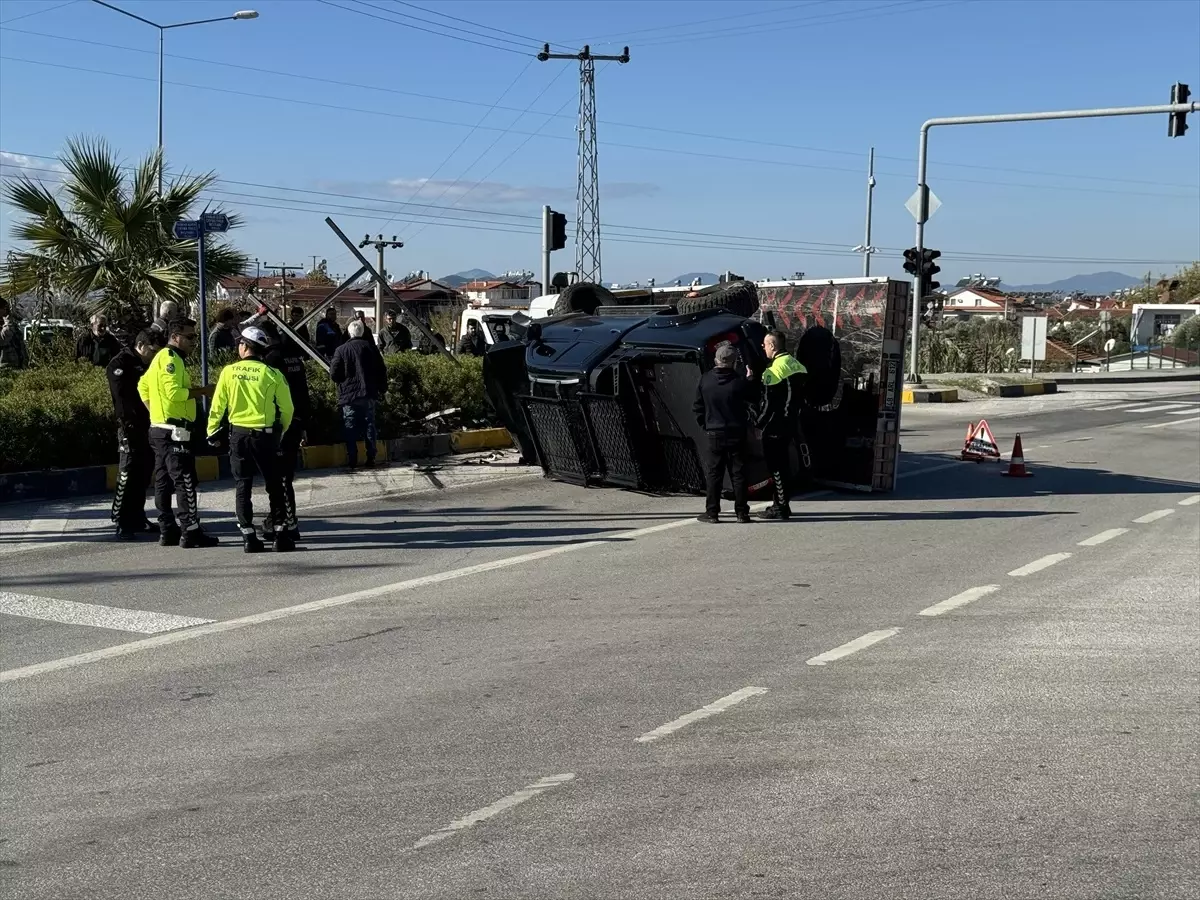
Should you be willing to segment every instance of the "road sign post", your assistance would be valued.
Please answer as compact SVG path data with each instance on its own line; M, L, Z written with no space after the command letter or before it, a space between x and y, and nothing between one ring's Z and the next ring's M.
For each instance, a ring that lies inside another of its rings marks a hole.
M1021 358L1030 360L1031 366L1031 375L1036 371L1036 361L1044 361L1046 357L1047 326L1048 318L1044 316L1027 316L1022 319Z
M199 327L201 372L202 386L207 387L209 383L207 305L205 271L205 234L210 233L223 233L228 230L230 222L225 214L204 212L198 220L178 220L173 227L173 235L180 240L195 240L197 244Z

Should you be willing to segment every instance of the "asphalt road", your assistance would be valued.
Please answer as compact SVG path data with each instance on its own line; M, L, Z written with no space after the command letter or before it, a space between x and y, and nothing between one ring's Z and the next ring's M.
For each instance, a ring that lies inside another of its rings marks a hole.
M287 558L113 544L62 528L17 534L0 558L0 598L44 598L21 615L0 613L2 757L0 875L5 898L320 898L499 897L1194 898L1200 874L1198 655L1200 651L1200 394L1184 385L939 408L906 408L900 488L892 495L825 494L796 501L793 522L699 526L696 498L660 499L515 477L439 493L349 499L308 516L306 551ZM1020 431L1032 479L1003 479L1000 465L953 462L968 418L983 412L1006 449Z

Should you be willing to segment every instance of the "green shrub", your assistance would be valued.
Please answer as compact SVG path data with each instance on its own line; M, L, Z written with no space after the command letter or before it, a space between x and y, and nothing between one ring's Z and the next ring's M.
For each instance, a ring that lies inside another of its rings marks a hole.
M0 369L0 473L107 464L117 460L115 419L105 373L101 368L72 360L70 351L48 364L17 372ZM390 387L378 409L378 428L381 439L419 431L419 421L431 412L459 407L467 424L492 420L482 385L482 360L473 357L455 361L442 355L430 356L408 353L386 357ZM341 416L336 404L337 390L320 364L309 362L308 375L314 416L306 428L310 444L338 443L341 439ZM224 352L209 362L213 382L232 357ZM188 363L194 385L200 383L197 358Z

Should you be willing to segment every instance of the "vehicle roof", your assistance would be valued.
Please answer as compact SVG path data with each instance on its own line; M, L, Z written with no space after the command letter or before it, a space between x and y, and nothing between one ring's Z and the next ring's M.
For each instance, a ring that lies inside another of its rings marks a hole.
M695 349L702 349L715 337L740 329L748 319L722 310L715 310L683 315L660 315L649 317L640 325L626 333L622 342L626 346L638 346Z
M584 376L597 364L610 354L627 332L644 322L645 318L628 318L572 315L541 322L540 339L529 343L526 352L526 368L531 375L544 374L558 376Z

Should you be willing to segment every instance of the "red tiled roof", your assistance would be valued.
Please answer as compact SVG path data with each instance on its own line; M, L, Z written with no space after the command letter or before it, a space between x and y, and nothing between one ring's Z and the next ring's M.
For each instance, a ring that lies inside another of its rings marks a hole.
M505 280L488 280L484 281L472 281L462 286L461 290L466 291L486 291L501 287L507 286L516 288L521 286L513 282Z

